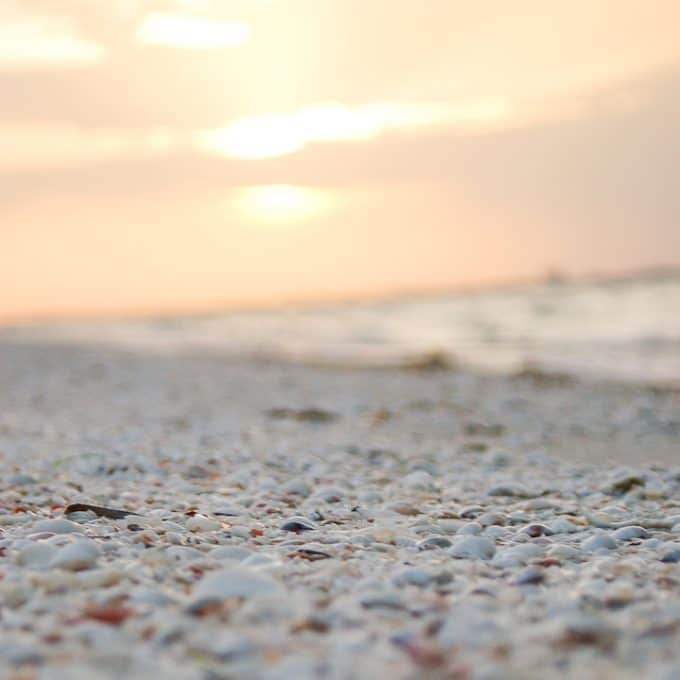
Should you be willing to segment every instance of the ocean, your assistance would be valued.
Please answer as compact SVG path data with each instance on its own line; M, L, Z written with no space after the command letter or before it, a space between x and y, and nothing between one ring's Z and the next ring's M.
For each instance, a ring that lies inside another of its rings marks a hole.
M287 306L275 309L230 312L207 315L144 319L55 322L1 329L0 338L23 341L93 342L157 352L202 351L304 362L361 365L388 365L439 352L457 363L492 371L514 371L529 364L544 370L619 379L677 383L680 379L680 271L622 277L584 281L555 280L483 290L315 306Z

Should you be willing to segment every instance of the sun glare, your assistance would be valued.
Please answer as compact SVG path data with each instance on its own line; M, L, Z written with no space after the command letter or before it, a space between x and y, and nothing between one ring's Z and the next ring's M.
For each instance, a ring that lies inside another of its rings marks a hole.
M290 223L306 221L318 214L327 206L328 200L320 191L306 187L284 184L251 186L240 191L239 204L240 211L251 219L259 222L276 223Z
M149 13L138 27L137 36L141 43L156 45L162 45L179 48L199 50L214 49L243 45L249 41L251 33L250 27L242 22L230 21L219 21L207 19L197 16L174 13Z

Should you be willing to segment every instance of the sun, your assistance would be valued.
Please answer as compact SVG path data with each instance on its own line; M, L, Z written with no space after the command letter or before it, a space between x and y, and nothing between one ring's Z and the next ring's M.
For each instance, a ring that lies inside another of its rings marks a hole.
M258 222L275 223L293 223L306 221L322 212L327 206L328 200L321 191L307 187L285 184L273 184L248 187L240 192L239 201L239 208L247 217Z

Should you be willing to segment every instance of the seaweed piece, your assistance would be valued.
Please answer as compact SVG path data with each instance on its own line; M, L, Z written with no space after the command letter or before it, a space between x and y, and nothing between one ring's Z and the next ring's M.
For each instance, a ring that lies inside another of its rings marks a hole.
M281 420L286 419L295 420L300 422L323 423L330 423L335 421L339 418L338 414L318 408L295 409L287 408L275 408L270 410L266 413L270 418Z

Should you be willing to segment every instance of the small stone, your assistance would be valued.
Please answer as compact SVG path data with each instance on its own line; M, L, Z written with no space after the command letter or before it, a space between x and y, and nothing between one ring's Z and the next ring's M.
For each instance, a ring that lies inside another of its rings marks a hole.
M311 488L303 479L293 478L282 485L282 491L287 495L297 495L306 498L311 494Z
M380 592L378 593L372 593L365 595L360 598L360 603L362 607L369 610L378 609L399 610L404 609L404 605L398 594L393 592Z
M443 549L451 547L452 541L444 536L439 536L435 535L433 536L429 536L422 540L417 544L419 549L422 550Z
M420 569L413 567L407 567L393 572L392 579L393 583L398 586L411 585L422 587L427 586L432 580L432 575Z
M593 552L604 549L607 550L611 550L616 549L617 545L615 540L608 534L603 532L594 535L584 541L581 546L584 551Z
M223 506L213 512L215 516L223 516L232 517L239 516L243 514L243 509L238 507L230 506Z
M235 661L254 654L257 648L253 642L247 638L235 632L229 631L223 631L211 644L211 650L214 656L220 661L226 663L231 663Z
M529 561L542 557L544 553L544 548L534 543L525 543L510 546L503 549L496 553L492 562L494 566L505 568L526 565Z
M330 553L323 551L305 548L301 548L286 555L290 558L295 558L305 560L311 562L329 559L333 557Z
M551 530L553 534L572 533L576 533L583 530L583 527L580 526L563 517L560 517L549 524Z
M491 487L486 493L490 496L502 496L520 498L530 498L536 494L532 493L527 487L519 483L510 482Z
M469 522L458 529L457 534L460 535L479 535L482 530L482 526L477 522Z
M415 506L411 504L402 502L398 502L390 506L390 510L404 516L416 516L422 514L421 510Z
M554 531L549 527L543 524L529 524L522 528L520 532L532 538L543 536L549 536L554 534Z
M461 518L466 519L475 519L479 516L483 514L485 510L482 506L474 505L462 508L459 514Z
M35 532L49 532L55 534L84 533L85 531L84 527L76 523L66 519L47 519L36 522L31 529Z
M578 549L572 546L564 544L553 544L548 548L547 555L553 558L571 560L575 559L581 556L581 551Z
M49 567L58 549L46 542L35 542L21 549L17 554L16 561L20 565L36 569L43 569Z
M240 563L244 567L255 568L261 571L278 567L280 564L280 560L273 556L262 553L252 553Z
M72 571L78 571L91 568L95 566L99 555L99 547L92 541L78 540L59 549L50 563L50 568L57 568Z
M666 563L680 563L680 548L674 549L664 554L660 561Z
M319 488L315 491L314 496L315 499L319 499L330 504L341 502L345 496L345 491L335 486L327 486Z
M297 533L308 531L316 530L318 527L312 522L303 517L293 517L281 524L280 528L285 531Z
M648 539L651 535L650 532L642 527L633 525L631 526L623 527L614 531L612 535L615 540Z
M37 482L32 476L21 473L16 473L16 474L9 476L7 480L9 484L15 485L26 486L36 484Z
M234 566L206 575L193 589L194 596L198 599L206 599L223 600L229 598L237 598L248 599L256 596L276 593L280 589L276 581L254 570L244 567Z
M614 479L614 480L603 487L603 492L612 495L622 495L629 492L632 489L639 486L641 487L645 486L646 480L639 475L631 474L625 474Z
M430 475L435 476L437 475L437 469L436 465L432 462L427 460L421 459L416 459L410 464L409 469L410 472L418 470L423 470L429 473Z
M38 650L28 646L13 646L2 650L4 656L11 665L18 667L38 666L44 663L45 659L44 655ZM23 677L24 673L20 675L11 675L11 677Z
M561 637L557 640L557 644L562 647L595 646L607 650L611 649L615 645L618 634L616 630L601 620L584 616L582 617L573 619L566 624L563 630Z
M216 531L222 528L222 523L217 520L197 514L189 518L186 523L186 527L189 531L196 532L205 532Z
M494 540L498 539L507 535L508 530L501 526L496 525L487 527L482 534Z
M545 574L544 571L535 567L528 567L517 574L512 583L516 585L536 585L544 582L545 578Z
M505 525L506 521L506 517L502 513L494 512L486 512L478 517L477 521L482 527L486 527L496 525L501 526Z
M466 536L458 541L447 551L452 557L466 559L476 559L487 560L493 557L496 550L494 542L487 538L479 536Z
M425 470L417 470L404 476L401 481L402 485L407 488L413 490L430 491L433 487L433 476Z
M252 551L244 547L233 545L227 545L225 546L221 546L216 548L210 552L210 557L219 560L229 560L240 561L249 557L252 553Z

